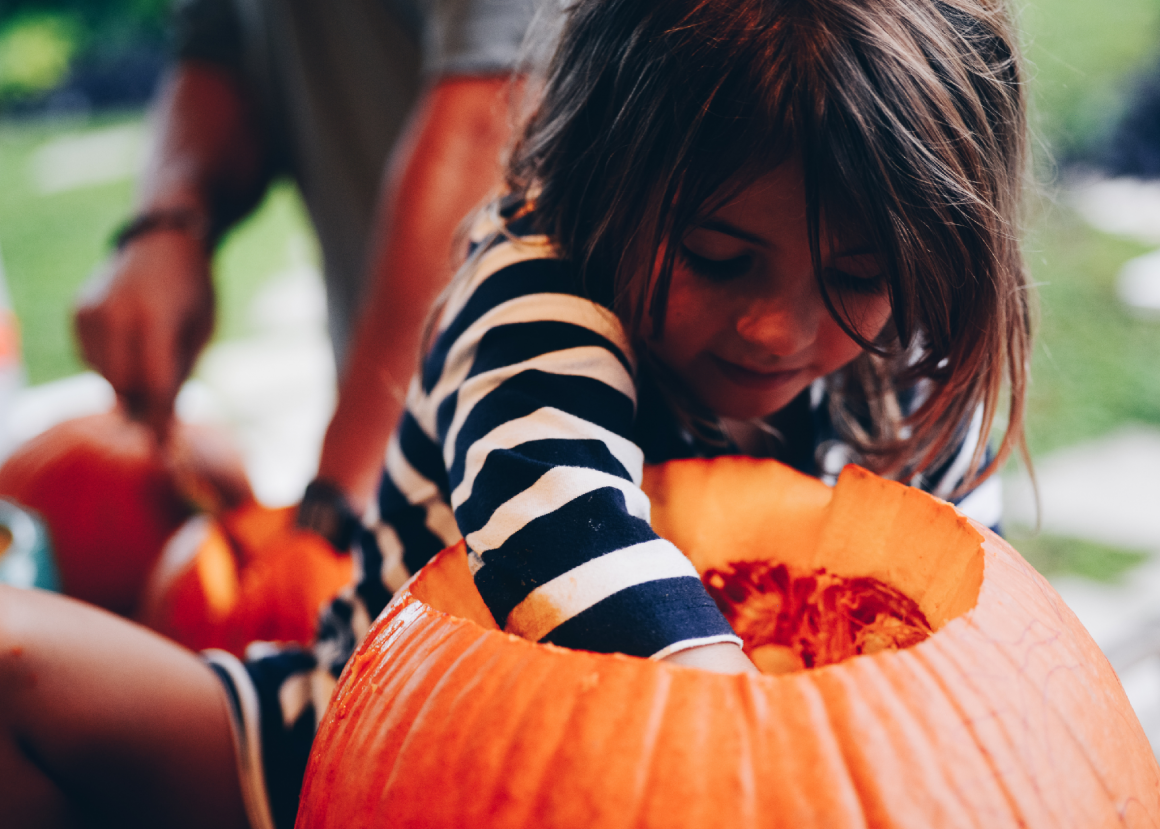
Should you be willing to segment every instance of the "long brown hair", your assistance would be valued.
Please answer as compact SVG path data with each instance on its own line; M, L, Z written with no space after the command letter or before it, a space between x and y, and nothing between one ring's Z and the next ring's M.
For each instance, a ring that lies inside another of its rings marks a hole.
M666 301L677 245L669 245L756 177L794 154L803 165L810 237L818 283L828 308L866 352L829 381L834 422L871 467L905 478L947 460L976 410L982 409L982 436L968 479L989 475L1023 439L1022 425L1032 325L1031 296L1018 242L1018 215L1027 152L1025 101L1018 50L1004 5L998 0L581 0L572 7L560 45L547 70L541 98L511 156L507 184L516 192L535 193L535 220L576 268L594 296L607 297L631 334L663 330ZM875 342L859 338L826 286L820 267L822 212L828 233L856 232L879 253L887 278L893 318ZM988 435L1000 408L1004 377L1010 385L1007 429L993 461L980 471ZM905 417L897 403L898 394L918 388L921 402Z

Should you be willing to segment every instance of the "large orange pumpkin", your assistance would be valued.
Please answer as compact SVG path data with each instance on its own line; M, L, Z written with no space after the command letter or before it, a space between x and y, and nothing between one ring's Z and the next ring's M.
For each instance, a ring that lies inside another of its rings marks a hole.
M319 732L305 780L298 826L493 827L1057 827L1154 826L1160 823L1160 769L1109 663L1051 587L1008 544L937 499L849 466L833 489L770 461L726 459L672 463L646 472L655 528L685 551L701 571L762 558L847 577L874 577L915 600L936 632L920 644L778 676L721 675L620 655L601 655L536 644L500 632L474 588L461 547L445 551L416 576L380 618L342 676Z

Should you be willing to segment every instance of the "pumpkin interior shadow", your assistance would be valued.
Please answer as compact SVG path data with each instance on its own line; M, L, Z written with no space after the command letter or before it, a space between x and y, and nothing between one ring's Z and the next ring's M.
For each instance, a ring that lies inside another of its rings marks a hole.
M878 579L914 600L936 634L939 629L976 606L983 577L983 536L951 506L904 485L880 479L857 467L846 467L834 488L779 464L738 457L674 462L646 469L643 486L651 501L653 528L684 552L699 571L728 568L736 562L760 560L783 563L796 572L824 570L838 577ZM474 622L487 629L499 629L475 587L464 554L439 555L413 579L409 592L433 608Z

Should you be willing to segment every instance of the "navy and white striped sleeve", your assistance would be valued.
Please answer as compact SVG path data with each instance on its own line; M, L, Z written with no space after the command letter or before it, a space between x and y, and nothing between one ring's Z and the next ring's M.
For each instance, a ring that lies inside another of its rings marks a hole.
M640 488L644 454L630 438L635 410L634 356L616 315L571 289L566 264L550 257L544 240L508 241L484 253L477 266L478 277L447 304L441 332L426 364L420 400L410 406L419 426L441 446L452 510L469 552L469 562L480 592L501 628L529 639L575 648L658 658L690 647L725 641L741 643L706 592L688 558L650 529L648 500Z

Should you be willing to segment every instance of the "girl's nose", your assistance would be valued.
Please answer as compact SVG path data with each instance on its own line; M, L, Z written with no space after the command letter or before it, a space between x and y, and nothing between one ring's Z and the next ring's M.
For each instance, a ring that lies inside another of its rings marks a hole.
M736 324L737 333L744 340L768 354L780 357L787 357L801 352L813 345L822 317L828 313L819 292L810 278L809 288L788 296L781 292L773 296L749 300L741 312Z

